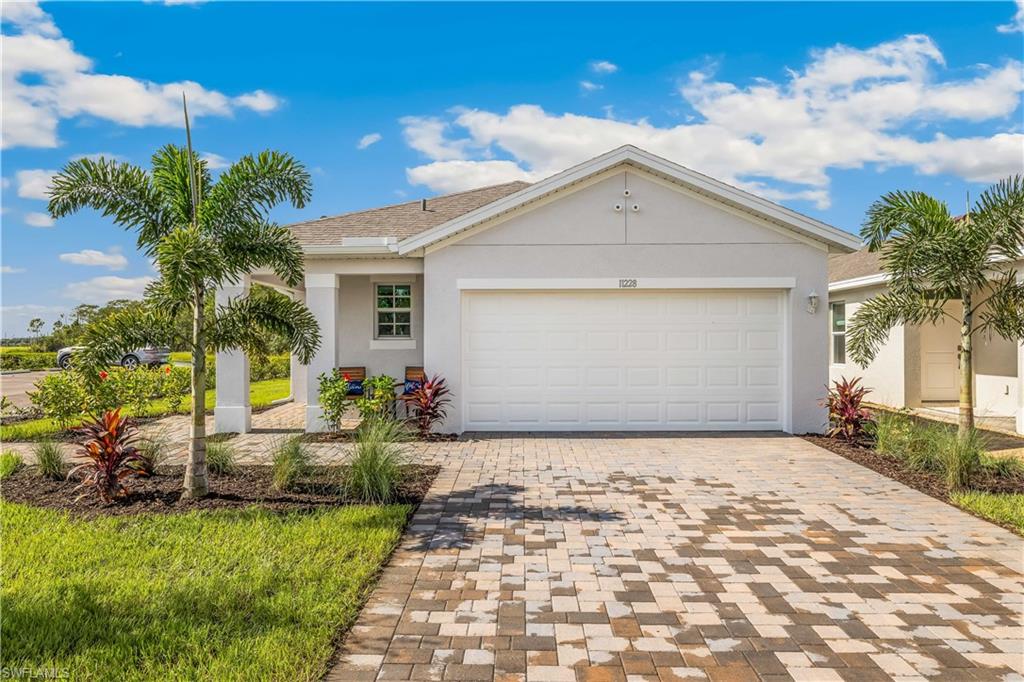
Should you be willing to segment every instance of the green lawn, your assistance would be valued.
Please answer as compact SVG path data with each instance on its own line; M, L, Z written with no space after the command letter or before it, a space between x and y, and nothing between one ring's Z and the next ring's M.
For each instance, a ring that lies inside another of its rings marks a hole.
M952 493L951 499L955 504L980 516L998 523L1009 525L1015 528L1018 533L1024 535L1024 494L1002 494L979 492Z
M0 517L5 553L0 571L4 612L0 627L3 669L65 670L74 680L316 680L322 676L339 632L350 627L381 566L398 541L409 510L408 506L349 507L283 515L259 509L78 520L59 512L0 502Z
M43 418L20 422L8 425L0 425L0 441L11 442L43 439L61 431L53 419ZM288 397L290 390L290 378L283 378L250 383L250 400L253 408L265 407L274 401ZM149 409L143 414L134 416L158 416L170 413L170 406L167 400L160 399L149 403ZM211 410L215 405L215 391L211 389L206 391L205 399L206 409ZM184 412L189 411L186 405Z

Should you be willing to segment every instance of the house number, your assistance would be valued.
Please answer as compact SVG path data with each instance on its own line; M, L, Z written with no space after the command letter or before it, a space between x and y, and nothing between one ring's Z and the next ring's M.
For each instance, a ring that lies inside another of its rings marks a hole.
M619 288L637 288L637 279L619 279Z

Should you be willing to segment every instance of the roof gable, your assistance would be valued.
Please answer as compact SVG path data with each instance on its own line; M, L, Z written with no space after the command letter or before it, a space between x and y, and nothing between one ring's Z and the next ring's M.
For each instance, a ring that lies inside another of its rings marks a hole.
M733 208L745 211L804 237L813 239L840 253L847 253L859 247L861 243L856 236L701 174L630 145L626 145L529 186L403 240L398 245L398 253L405 254L437 244L469 229L524 206L620 165L628 164L677 183L692 191L705 195Z

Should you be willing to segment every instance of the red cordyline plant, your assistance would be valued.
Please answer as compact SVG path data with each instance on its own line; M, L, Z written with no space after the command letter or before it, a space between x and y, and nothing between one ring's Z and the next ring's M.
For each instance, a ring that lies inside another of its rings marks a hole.
M412 392L402 395L401 399L405 402L410 413L409 421L415 423L419 435L422 439L430 434L434 425L444 420L447 414L447 409L451 401L448 396L450 392L443 377L437 375L423 382L421 386Z
M823 403L827 407L830 427L826 435L831 438L836 438L852 443L859 443L866 439L868 426L874 423L872 413L861 405L870 390L860 384L860 377L849 381L844 377L839 381L834 381Z
M78 453L88 461L74 468L69 474L69 478L82 471L82 482L77 488L94 488L103 502L108 504L125 495L126 490L122 482L129 477L144 475L143 464L143 459L134 445L138 433L126 417L122 417L118 409L106 412L100 417L92 417L77 430L86 438Z

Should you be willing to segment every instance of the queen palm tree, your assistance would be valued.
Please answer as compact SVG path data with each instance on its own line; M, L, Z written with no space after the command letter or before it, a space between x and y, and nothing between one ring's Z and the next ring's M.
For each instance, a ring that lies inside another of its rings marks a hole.
M184 495L199 498L208 493L205 453L206 352L241 348L250 354L264 351L267 330L285 335L298 359L307 364L319 345L320 335L315 319L303 304L280 297L244 297L215 308L211 316L206 310L206 301L221 283L234 283L257 268L268 268L287 284L295 287L303 281L303 259L300 246L288 230L268 220L268 211L285 200L300 209L311 197L311 179L305 168L288 154L270 151L243 157L213 181L205 162L192 152L186 111L187 148L167 144L152 156L150 172L130 164L111 160L82 158L71 162L52 180L48 209L56 219L88 207L102 212L120 226L136 232L139 249L154 260L160 277L148 286L141 311L122 311L91 325L84 338L86 348L76 359L76 368L90 378L98 376L95 368L113 363L126 350L150 344L188 348L192 355L190 446L184 482ZM191 333L186 339L175 339L175 319L187 313L191 318Z
M871 206L861 232L870 250L880 252L882 267L888 278L888 291L865 302L851 318L848 332L850 356L863 367L873 359L893 326L935 324L945 319L954 319L961 329L958 353L959 379L959 434L964 435L974 426L972 339L980 333L993 333L1017 343L1024 338L1024 282L1019 281L1015 264L1024 254L1024 178L1016 176L1002 180L985 191L965 216L953 217L945 203L920 192L896 192L887 194ZM950 301L959 304L955 314L945 309Z

